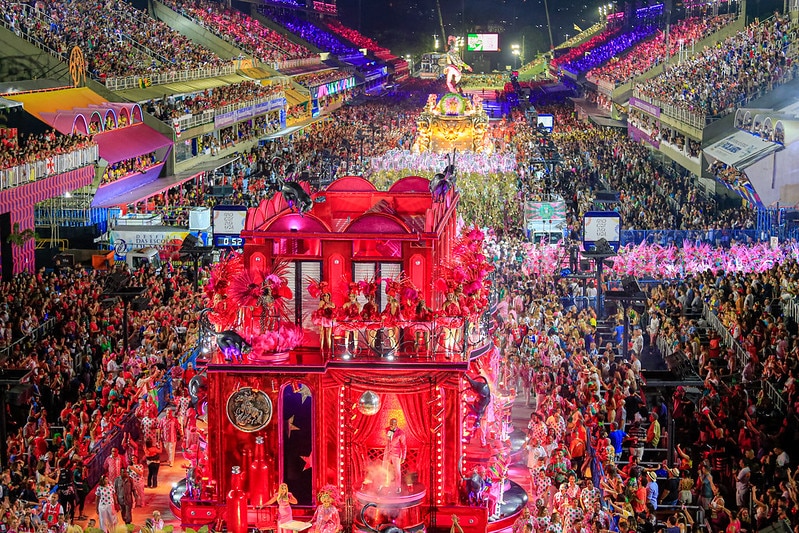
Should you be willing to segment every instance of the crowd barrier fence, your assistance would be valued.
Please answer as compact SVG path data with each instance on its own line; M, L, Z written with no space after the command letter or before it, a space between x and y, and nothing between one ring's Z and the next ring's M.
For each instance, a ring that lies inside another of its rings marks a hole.
M52 176L61 174L87 166L93 165L99 158L99 149L97 144L83 148L79 148L68 153L55 155L50 157L0 170L0 189L12 188Z

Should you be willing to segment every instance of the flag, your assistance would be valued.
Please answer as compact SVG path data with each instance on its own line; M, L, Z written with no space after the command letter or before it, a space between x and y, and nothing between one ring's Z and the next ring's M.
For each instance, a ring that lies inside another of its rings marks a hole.
M573 23L573 27L576 31L580 32L584 31L575 23Z

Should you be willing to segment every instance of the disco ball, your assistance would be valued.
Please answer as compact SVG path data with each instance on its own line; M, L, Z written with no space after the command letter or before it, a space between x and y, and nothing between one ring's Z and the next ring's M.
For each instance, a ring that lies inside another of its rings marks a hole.
M358 400L358 410L363 414L369 416L375 415L380 410L381 404L380 396L371 391L365 391Z

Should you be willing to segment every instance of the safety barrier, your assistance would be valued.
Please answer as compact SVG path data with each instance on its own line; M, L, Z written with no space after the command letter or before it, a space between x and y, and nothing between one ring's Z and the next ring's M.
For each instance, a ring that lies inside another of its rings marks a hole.
M104 80L100 80L109 90L116 91L137 88L144 88L149 86L180 82L184 82L201 79L224 76L234 74L236 70L235 65L232 64L223 66L203 68L186 70L127 76L125 77L109 77Z
M0 190L18 186L87 166L94 165L99 158L99 149L97 145L93 145L84 148L80 148L68 153L56 155L36 161L0 170Z
M728 246L733 242L753 243L759 241L761 232L754 229L739 230L735 229L711 229L707 230L622 230L621 235L621 245L648 243L646 244L658 244L662 246L674 245L680 248L685 242L698 243L708 243L718 246Z
M28 334L14 341L10 344L0 349L0 363L2 363L13 353L15 348L18 347L24 348L26 344L34 342L42 336L48 334L54 330L56 321L54 317L46 320Z

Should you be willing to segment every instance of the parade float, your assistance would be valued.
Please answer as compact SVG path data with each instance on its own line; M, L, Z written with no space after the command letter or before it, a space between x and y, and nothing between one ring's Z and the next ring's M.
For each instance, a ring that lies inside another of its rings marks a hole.
M193 381L192 393L200 413L207 417L207 433L187 456L192 462L189 477L172 492L173 509L185 526L213 525L241 532L247 528L320 531L364 530L390 524L406 531L448 531L454 514L466 531L497 531L509 526L527 502L526 491L506 478L509 459L522 445L511 440L510 409L515 393L499 387L499 355L482 320L490 295L490 266L483 252L483 233L475 228L456 229L458 194L453 187L434 197L427 179L408 176L382 192L360 177L344 177L299 203L278 194L247 213L244 251L231 255L216 267L207 286L208 310L203 313L203 336L216 349L204 373Z
M492 152L493 145L487 133L489 122L489 118L483 107L482 100L477 94L470 97L451 92L439 97L434 94L429 95L428 101L417 121L417 135L411 151L417 153L424 152L447 153L454 150L488 154Z

